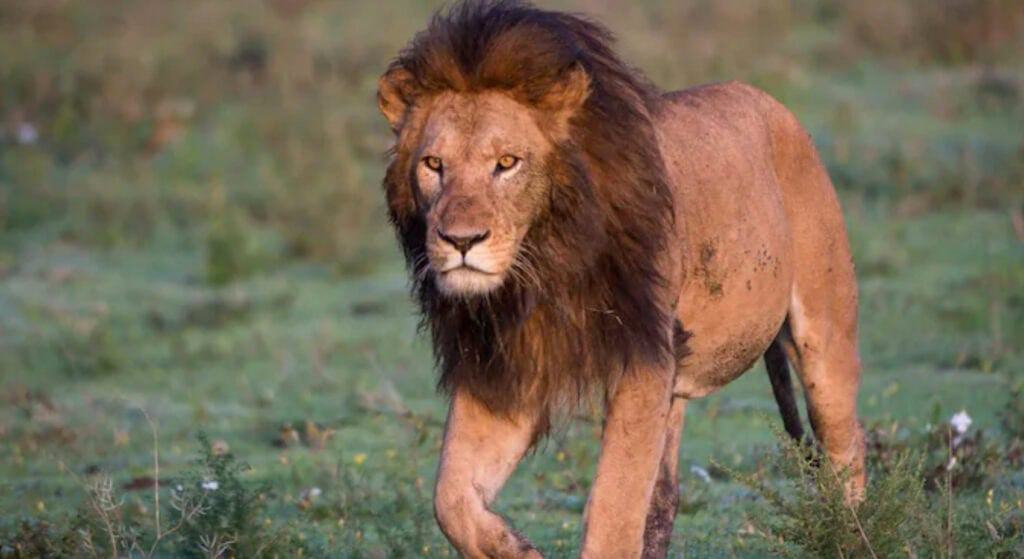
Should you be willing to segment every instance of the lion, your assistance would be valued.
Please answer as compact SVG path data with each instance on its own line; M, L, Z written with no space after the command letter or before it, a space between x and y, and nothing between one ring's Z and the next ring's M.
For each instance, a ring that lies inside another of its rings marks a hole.
M384 182L388 212L407 262L424 329L431 335L442 389L451 396L434 496L434 512L442 532L467 557L542 557L539 551L490 507L520 460L566 410L597 394L606 413L597 470L584 513L582 557L665 557L678 501L676 472L686 402L716 392L764 357L786 430L797 439L804 436L788 371L791 363L803 385L814 435L832 464L848 471L847 500L861 500L865 482L863 436L856 409L860 369L857 342L857 285L841 209L833 186L808 134L789 111L764 92L735 81L664 93L616 56L610 31L591 20L514 1L465 1L437 14L394 60L379 81L378 106L396 136Z

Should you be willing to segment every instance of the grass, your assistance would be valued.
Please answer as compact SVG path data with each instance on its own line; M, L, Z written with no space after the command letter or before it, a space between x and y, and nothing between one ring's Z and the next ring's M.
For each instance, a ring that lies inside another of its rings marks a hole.
M416 320L405 294L404 272L394 260L390 269L359 279L340 279L324 265L295 262L222 288L205 285L203 256L187 250L118 250L98 252L57 244L21 257L19 268L4 279L0 292L5 311L4 449L0 472L5 523L27 515L59 520L87 496L60 463L79 477L110 475L128 502L151 507L149 491L123 489L139 477L152 476L152 443L143 408L161 429L161 471L169 488L190 469L199 430L224 443L253 468L239 476L268 487L266 514L275 523L300 522L302 535L331 549L401 549L415 556L421 548L446 549L430 516L429 497L445 404L434 392L428 347L413 334ZM966 408L978 425L1001 441L1000 412L1011 387L1021 383L1019 321L1004 315L1002 327L991 324L993 300L1011 312L1022 285L987 281L993 269L1020 273L1023 267L1006 216L984 212L906 220L900 230L907 239L935 238L936 220L948 228L990 232L991 251L979 251L974 237L949 235L943 245L900 245L913 255L897 258L882 278L864 277L863 352L866 368L861 408L869 424L896 422L912 433ZM677 525L677 549L699 549L716 555L759 554L762 549L737 534L756 503L740 483L717 479L706 485L689 468L713 469L712 460L749 473L762 470L763 450L773 448L774 411L767 380L758 368L721 393L690 406L683 452L683 484L689 509ZM579 533L579 518L597 453L597 424L580 421L565 426L526 461L503 494L500 507L546 551L572 550ZM70 334L50 321L24 317L66 315L72 320L103 320L120 366L115 370L83 374L33 361L33 354ZM1023 479L1005 468L965 490L981 497L990 489L1011 502ZM878 215L860 223L884 239L891 219ZM961 301L953 312L936 304L954 292ZM921 263L951 261L926 274ZM315 486L322 494L308 498Z
M88 532L97 555L110 555L104 515L118 528L117 545L166 556L211 556L225 544L236 555L368 556L454 556L432 521L430 496L446 403L435 391L429 347L419 336L399 255L385 223L378 185L389 135L372 102L377 72L426 18L431 6L413 2L350 6L277 0L256 5L143 2L85 7L74 3L0 4L0 226L0 556L56 555ZM830 1L785 4L747 0L738 3L556 2L556 6L585 10L613 25L627 57L669 88L734 77L759 84L788 104L810 128L843 197L861 288L862 413L872 435L871 460L879 501L860 513L870 551L824 480L804 470L772 433L777 421L767 379L759 366L724 391L690 405L682 450L682 499L672 555L757 557L772 553L846 556L1011 556L1022 553L1021 397L1024 386L1024 148L1017 125L1024 116L1024 70L1013 17L974 21L948 43L931 40L959 30L940 17L904 29L906 22L872 1L858 11ZM497 505L551 557L572 556L579 544L580 516L596 461L599 421L581 418L560 427L516 472ZM214 479L226 501L168 536L185 508ZM975 422L959 446L945 435L950 416L965 409ZM160 504L154 502L154 440L149 417L158 430ZM892 518L912 518L921 529L910 534ZM233 516L235 497L253 514ZM281 546L260 548L269 533ZM978 0L990 14L999 1Z

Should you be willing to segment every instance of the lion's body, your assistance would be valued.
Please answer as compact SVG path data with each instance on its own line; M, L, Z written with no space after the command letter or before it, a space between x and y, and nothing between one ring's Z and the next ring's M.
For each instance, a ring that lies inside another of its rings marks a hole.
M676 295L675 316L688 330L686 357L679 362L674 385L675 402L670 412L666 454L647 523L644 556L658 557L664 554L678 497L674 480L684 401L706 396L739 377L764 355L772 375L785 365L786 357L768 358L769 349L775 342L797 369L804 385L814 428L834 463L853 467L852 499L863 490L863 442L855 411L859 377L856 281L841 210L835 192L808 134L789 111L762 91L736 82L704 86L665 95L663 108L655 114L658 137L675 201L674 243L669 253L670 292ZM776 392L791 435L801 433L790 394ZM784 377L785 391L792 391Z
M776 176L771 151L769 120L774 107L763 101L763 95L739 84L720 86L707 86L667 96L665 109L657 115L663 154L676 200L675 248L680 254L674 277L678 292L677 315L691 335L687 343L689 351L677 378L677 393L687 398L701 397L734 379L760 358L779 331L787 313L793 269L793 257L783 200L786 195Z
M667 95L665 108L657 116L660 142L676 200L675 247L679 254L674 277L678 292L677 315L691 335L687 342L689 353L677 379L677 393L688 398L705 396L749 369L778 335L795 302L801 301L801 308L827 306L837 327L856 332L856 287L841 211L831 184L806 133L788 110L761 91L737 82L696 88Z
M685 404L725 386L764 355L788 433L802 436L786 365L794 365L805 391L814 432L833 464L853 470L847 497L857 500L863 489L863 441L855 410L859 376L856 284L840 206L810 138L792 114L765 93L738 83L706 86L664 95L614 55L607 30L580 17L539 10L515 0L464 2L434 20L395 61L380 82L379 105L398 137L385 181L390 214L404 250L441 373L440 384L452 397L435 492L435 511L442 530L462 554L475 557L539 557L539 552L489 507L520 459L546 430L553 413L592 393L605 395L606 413L601 454L586 511L584 557L664 557L678 501L676 471Z

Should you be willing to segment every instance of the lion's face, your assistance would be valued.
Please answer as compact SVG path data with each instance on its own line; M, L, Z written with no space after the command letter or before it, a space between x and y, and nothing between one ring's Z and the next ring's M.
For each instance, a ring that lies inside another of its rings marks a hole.
M553 146L536 122L535 112L498 91L470 94L444 93L423 109L421 132L411 160L413 181L427 226L426 246L429 266L441 292L448 295L465 296L485 294L499 287L522 263L517 261L524 237L546 198L550 182L543 171L544 162Z

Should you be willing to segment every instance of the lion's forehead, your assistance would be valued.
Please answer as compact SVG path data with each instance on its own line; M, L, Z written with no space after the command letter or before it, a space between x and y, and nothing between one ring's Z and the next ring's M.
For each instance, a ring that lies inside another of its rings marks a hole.
M547 143L531 109L500 92L488 91L476 93L459 93L449 92L438 96L424 111L425 124L420 142L420 150L427 150L457 158L497 158L511 150L520 152L541 150Z

